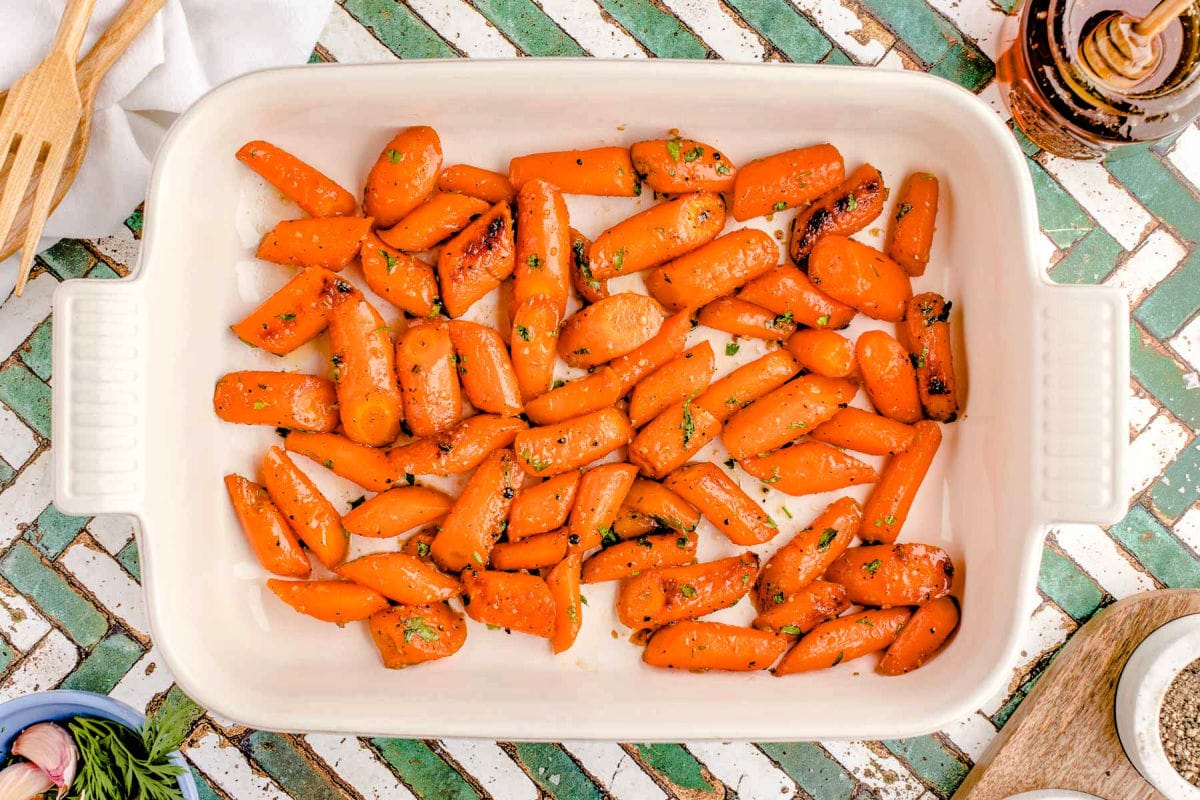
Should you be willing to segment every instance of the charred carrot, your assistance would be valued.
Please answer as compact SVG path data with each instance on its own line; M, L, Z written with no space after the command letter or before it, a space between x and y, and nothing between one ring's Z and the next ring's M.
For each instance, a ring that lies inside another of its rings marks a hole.
M385 453L381 450L356 443L341 435L329 433L311 433L300 431L293 431L284 439L286 450L305 456L337 474L371 491L381 492L393 487L395 474L389 464Z
M614 196L634 196L640 194L640 189L627 147L601 147L587 150L574 150L528 154L511 159L509 167L509 181L518 192L531 180L540 179L555 185L563 192L571 194Z
M278 598L298 612L320 620L340 624L366 619L372 615L387 608L389 604L385 597L372 589L347 581L335 580L303 581L289 581L272 578L267 580L266 585Z
M469 567L481 567L487 563L490 551L503 532L506 525L510 505L523 479L522 473L516 467L511 450L504 449L493 452L479 467L469 480L450 510L431 546L431 553L438 566L445 570L456 571Z
M870 545L847 549L826 569L826 579L845 586L851 602L859 605L883 607L919 604L946 596L951 588L954 572L954 565L949 555L938 547L916 543Z
M804 264L816 242L822 237L830 234L848 236L866 227L881 214L888 192L879 170L869 164L864 164L849 175L845 181L816 200L796 216L792 223L789 255L796 264Z
M686 254L655 269L647 276L646 283L649 292L670 310L696 308L730 293L776 266L779 259L779 246L768 234L756 229L746 228L726 234Z
M769 603L753 621L755 628L793 636L806 633L820 623L833 618L850 607L846 589L841 585L821 580L814 580L801 590L786 596L782 604Z
M331 310L334 287L340 280L336 273L316 266L303 270L246 317L230 327L242 341L277 355L284 355L314 338L326 328Z
M796 327L791 313L777 314L752 303L733 297L722 297L707 304L700 309L697 317L699 324L738 336L777 341L782 341L793 333Z
M364 192L364 209L368 216L373 216L379 228L390 228L426 200L433 191L442 165L442 152L440 140L435 130L425 126L414 126L401 131L388 142L369 172Z
M348 550L348 538L338 513L312 482L279 447L271 447L265 455L262 466L263 482L272 501L285 516L293 530L323 565L331 569L343 561Z
M644 295L628 292L612 295L582 309L566 320L558 339L558 354L571 366L584 368L598 365L629 353L654 337L660 328L665 316L661 307L654 299Z
M510 416L518 415L524 409L516 376L509 353L498 333L488 326L461 320L452 320L449 324L449 333L456 358L457 370L463 389L472 405L481 411Z
M434 603L393 607L373 614L369 619L369 630L386 669L398 669L450 656L461 648L467 638L466 626L461 616L444 603Z
M512 444L517 432L527 428L526 423L518 418L479 414L464 420L447 430L433 436L413 441L387 451L387 458L392 474L398 483L402 478L411 483L415 475L447 475L460 474L475 468L494 451Z
M942 437L940 428L935 422L921 421L914 425L914 437L908 448L892 457L885 467L878 483L864 505L864 540L892 543L898 538L916 496L940 445Z
M609 296L608 282L599 280L592 274L588 257L591 241L573 227L570 231L571 251L570 268L572 284L583 302L587 304L596 302Z
M684 311L670 316L663 322L654 336L631 352L612 361L609 365L616 373L621 383L623 396L639 381L684 351L686 337L692 326L690 312Z
M620 396L620 385L612 369L603 367L588 375L567 383L530 401L526 406L526 414L532 422L541 425L554 424L608 407L614 404Z
M861 409L851 407L843 409L827 421L814 428L810 433L812 439L841 448L874 455L894 455L907 449L913 441L915 431L913 427ZM881 484L885 479L881 475Z
M557 654L570 648L577 637L582 624L583 605L580 588L581 554L576 553L567 557L551 570L546 579L546 583L554 600L555 606L554 632L551 638L552 651Z
M613 535L619 540L626 540L636 538L651 533L660 528L658 521L652 517L635 510L626 505L622 507L612 526ZM605 540L604 544L611 544L612 540Z
M656 521L658 525L682 533L688 533L695 530L700 520L700 512L681 496L663 484L657 482L639 478L634 483L625 499L625 503L628 508L646 515Z
M569 534L564 528L560 530L537 534L516 542L502 542L495 545L491 553L491 568L504 571L540 569L556 565L567 556Z
M448 324L426 324L411 327L403 334L396 346L396 372L402 392L404 409L409 429L418 437L432 436L451 428L462 415L461 391L457 374L454 350Z
M952 304L936 293L921 293L908 302L904 325L905 336L911 360L916 370L917 384L922 407L929 418L948 423L957 419L959 407L957 377L954 369L949 326L949 316Z
M453 498L440 491L424 486L402 486L378 494L351 510L342 518L342 525L349 533L372 538L385 538L397 536L416 527L440 519L448 513L453 503Z
M788 645L788 640L765 631L710 621L683 620L661 628L652 635L643 652L643 661L651 666L694 671L706 671L712 669L730 671L753 671L768 668L783 654Z
M806 375L795 379L759 399L735 414L725 423L722 438L731 455L738 460L769 452L805 435L814 427L832 417L853 398L857 391L857 386L848 380L817 375Z
M914 276L923 276L928 263L934 234L938 204L939 186L937 177L927 172L920 172L909 175L900 192L887 246L888 255L903 267L908 274Z
M822 623L815 628L786 653L773 672L777 676L828 668L886 648L893 643L911 616L911 611L905 607L882 611L870 610Z
M848 339L832 330L806 328L797 331L786 341L786 347L803 367L813 373L833 378L844 378L852 374L855 370L854 346Z
M709 342L703 341L645 377L635 387L630 399L629 408L630 422L638 428L669 406L696 395L708 387L714 368L714 354Z
M607 455L630 441L633 432L626 417L615 408L608 408L553 425L534 427L518 433L514 442L514 448L523 470L528 474L541 477L549 477L580 468Z
M808 263L808 274L814 284L835 299L853 307L870 317L892 322L903 320L906 305L912 294L910 278L901 267L881 252L867 245L845 237L831 234L821 238L812 249Z
M363 244L359 255L364 279L371 290L409 314L420 317L432 317L440 313L441 309L436 278L433 267L420 259L390 247L372 233Z
M264 235L255 254L257 258L276 263L305 267L320 267L339 272L354 259L373 226L371 218L351 217L326 217L282 221Z
M399 434L403 413L402 398L395 379L394 352L388 329L379 314L359 292L342 281L336 287L329 327L331 355L343 430L347 437L361 444L380 446L394 441Z
M422 529L416 533L406 538L402 543L400 552L414 557L424 562L432 562L431 546L438 530L438 526L431 526Z
M711 384L709 388L696 398L694 405L705 409L719 420L724 421L755 401L782 386L800 371L800 365L791 354L784 350L777 350L739 367Z
M738 298L767 309L779 315L790 315L795 322L811 328L841 329L847 326L856 314L855 308L834 299L818 289L804 272L792 265L782 265L753 280L737 293Z
M694 533L680 533L672 532L667 534L645 535L609 546L584 561L582 577L583 583L596 583L617 580L637 575L645 571L694 563L698 538Z
M797 496L832 491L858 485L874 483L878 478L876 469L836 448L820 442L806 441L767 454L748 457L738 461L745 471L778 491Z
M343 564L337 571L340 576L377 591L389 599L402 604L420 604L446 600L458 594L459 582L456 578L441 572L418 558L400 552L381 552L366 555Z
M858 533L862 520L860 504L852 498L844 497L833 502L822 511L813 522L776 550L764 565L756 588L756 605L761 613L784 604L788 597L796 595L826 571L829 565L845 551Z
M516 261L513 288L513 305L518 306L530 297L541 296L551 300L561 316L565 316L571 281L571 235L567 207L558 188L542 180L532 180L525 183L517 197Z
M307 214L313 217L346 216L355 214L358 202L351 193L315 168L288 152L268 142L257 140L246 143L237 152L236 157L297 205Z
M915 612L885 654L876 669L879 673L892 676L907 673L921 666L938 651L958 625L959 619L958 605L953 597L947 596L922 604Z
M510 508L507 532L510 542L517 542L531 536L555 530L564 526L574 502L581 476L578 471L571 471L551 478L525 489L517 495Z
M737 169L725 154L710 145L694 140L676 137L671 139L648 140L633 144L630 149L630 155L634 168L646 185L656 192L670 194L700 191L727 192L733 188Z
M465 610L470 617L478 622L549 639L554 636L556 613L554 595L543 579L526 573L468 569L462 575Z
M469 165L457 164L443 169L438 178L437 189L443 192L455 192L484 200L491 204L503 202L512 203L516 193L506 175Z
M517 308L512 316L511 347L511 357L522 399L529 401L549 391L552 385L561 318L553 302L545 298L531 298Z
M445 245L439 255L437 269L443 304L451 317L460 317L477 301L494 289L513 272L515 265L515 248L510 207L505 203L500 203L472 222Z
M392 227L379 231L378 235L386 244L401 251L416 252L427 250L460 231L474 219L488 210L492 205L480 199L456 193L434 192L429 198L406 215Z
M804 206L836 187L845 179L844 161L838 149L828 143L786 151L754 160L744 165L737 177L734 187L732 208L734 219L741 221L798 206Z
M696 508L733 543L742 546L752 546L767 542L778 534L778 524L724 472L712 462L700 462L687 465L673 472L665 481L666 486Z
M856 357L866 393L878 412L884 416L902 423L914 423L923 416L914 368L906 350L896 339L883 331L871 330L860 335L855 347Z
M721 424L717 418L704 409L695 405L690 398L664 410L640 431L629 445L628 458L650 477L661 478L681 466L720 434Z
M604 537L609 531L637 475L637 469L632 465L624 463L612 463L598 466L584 472L577 491L574 505L571 511L568 524L570 553L582 553L600 546Z
M214 391L213 404L218 417L227 422L266 425L291 429L322 432L332 431L339 423L336 388L332 382L320 377L295 373L260 371L245 371L226 374L218 380Z
M588 259L593 277L602 280L645 270L679 257L714 239L725 224L725 207L720 195L709 192L699 192L651 207L619 223L600 234L589 248Z
M748 592L758 570L758 556L750 551L741 555L688 566L671 567L644 572L623 582L618 591L616 606L618 619L626 626L634 629L657 628L670 622L703 616L734 604Z
M286 577L305 578L312 572L309 559L302 549L285 516L271 500L266 489L262 486L236 474L229 474L224 479L229 496L246 538L260 564L269 572Z

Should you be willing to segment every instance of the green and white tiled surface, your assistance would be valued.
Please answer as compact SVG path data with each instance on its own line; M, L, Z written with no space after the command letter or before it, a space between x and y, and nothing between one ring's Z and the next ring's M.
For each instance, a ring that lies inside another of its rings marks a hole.
M187 703L196 721L186 750L206 798L337 798L508 799L811 798L818 800L932 800L949 796L1067 637L1101 607L1131 593L1161 587L1200 586L1200 201L1200 129L1194 124L1173 140L1124 153L1102 165L1070 162L1047 155L1020 137L1037 193L1045 263L1055 281L1119 286L1131 304L1129 514L1111 529L1075 525L1050 532L1037 592L1026 599L1032 623L1008 688L976 713L934 736L902 741L807 744L693 743L646 745L631 743L512 744L487 741L418 741L282 735L247 730L197 708L176 688L150 641L139 588L139 566L130 523L122 518L67 518L50 505L51 296L60 279L110 279L126 274L136 261L142 216L135 211L118 233L102 239L60 242L42 254L26 295L0 304L0 699L58 686L108 692L139 708ZM743 61L788 60L929 71L966 85L1003 114L993 80L997 39L1014 0L409 0L345 0L333 9L313 61L389 61L398 58L548 56L716 58Z

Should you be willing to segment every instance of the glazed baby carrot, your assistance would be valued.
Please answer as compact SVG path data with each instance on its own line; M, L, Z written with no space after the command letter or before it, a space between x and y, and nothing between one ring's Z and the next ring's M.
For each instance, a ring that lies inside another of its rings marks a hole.
M230 327L242 341L277 355L284 355L314 338L327 327L335 284L341 280L336 273L317 267L304 269L241 321Z
M672 532L667 534L645 535L609 546L590 557L583 564L582 579L584 583L595 583L618 580L650 570L694 563L698 537L694 534Z
M711 384L709 388L695 399L694 405L705 409L719 420L724 421L753 402L783 385L799 372L800 366L793 356L785 350L776 350L736 369Z
M491 568L504 571L521 570L532 570L554 566L564 559L568 552L568 532L564 529L534 535L517 542L502 542L495 545L491 552Z
M735 181L732 212L735 220L742 221L792 207L806 205L839 185L845 178L844 162L840 152L831 144L821 144L787 151L751 161L743 166Z
M884 416L902 423L914 423L923 416L914 368L906 350L896 339L883 331L871 330L861 334L855 346L856 357L866 393L878 412Z
M492 205L480 199L456 193L435 192L427 200L406 215L392 227L379 231L378 235L386 244L401 251L416 252L427 250L463 229L475 218L488 210Z
M764 565L756 588L756 605L761 613L785 603L788 597L796 595L826 571L829 565L845 551L858 533L861 523L861 507L853 498L843 497L828 505L814 521L774 552Z
M415 440L387 451L387 458L391 472L397 482L403 478L411 483L415 475L445 475L460 474L475 468L492 452L512 444L517 432L527 428L526 422L517 418L482 414L477 414L434 436Z
M350 217L326 217L282 221L264 235L256 252L256 258L276 263L304 267L319 267L339 271L353 260L371 230L372 218Z
M443 169L438 178L437 189L443 192L455 192L484 200L491 204L503 202L512 203L516 193L506 175L470 165L458 164Z
M700 512L681 496L662 484L657 482L639 478L634 483L625 499L625 503L628 508L648 516L660 526L682 533L687 533L695 530L700 520Z
M621 383L623 396L639 381L684 351L687 334L692 328L690 312L684 311L675 314L665 319L654 336L631 352L612 361L609 365L616 373Z
M820 442L806 441L767 454L748 457L739 461L744 470L764 483L784 493L797 496L832 491L858 485L874 483L879 477L874 468L836 448Z
M886 648L893 643L911 616L911 611L905 607L880 611L870 610L822 623L804 637L786 653L773 672L777 676L828 668Z
M366 182L363 207L367 215L373 217L380 228L390 228L427 199L434 189L442 163L442 152L440 140L435 130L425 126L414 126L401 131L389 141L370 170Z
M439 254L437 270L443 303L450 317L460 317L473 304L494 289L513 272L515 264L515 250L511 212L508 204L500 203L471 223L445 245Z
M912 294L910 278L901 267L881 252L869 246L843 236L830 234L822 237L812 249L808 262L808 276L819 289L835 299L853 307L870 317L892 322L903 320L906 305Z
M943 597L949 593L954 573L954 566L948 554L938 547L915 543L870 545L847 549L826 571L826 579L844 585L851 602L859 605L883 607L920 604Z
M305 578L312 572L309 559L302 549L284 514L273 503L264 487L236 474L229 474L223 480L245 536L260 564L271 573L287 577Z
M217 382L213 397L213 404L218 417L227 422L266 425L291 429L324 432L332 431L338 424L337 396L335 384L323 378L295 373L260 371L245 371L225 374Z
M511 159L509 167L509 181L518 192L530 180L541 179L555 185L563 192L571 194L614 196L634 196L640 194L640 189L627 147L601 147L587 150L575 150L529 154Z
M464 602L467 615L478 622L549 639L554 636L556 612L554 596L543 579L526 573L468 569L462 575Z
M643 661L651 666L696 671L716 670L737 671L751 671L765 669L774 663L788 647L788 639L764 631L716 622L685 620L661 628L652 635L643 652Z
M257 140L246 143L237 152L236 157L297 205L307 214L313 217L320 217L353 215L357 209L357 201L353 195L334 181L310 165L288 152L265 141Z
M676 311L688 308L696 308L730 293L776 266L779 259L779 246L770 236L761 230L746 228L723 235L700 247L655 269L647 276L646 283L648 291L667 308Z
M470 566L482 566L487 563L490 550L503 533L512 499L520 487L523 477L515 465L512 451L505 449L493 452L479 467L466 484L450 510L431 546L431 553L437 566L450 571L458 571Z
M753 546L769 541L778 533L777 523L724 472L712 462L700 462L687 465L671 473L665 480L666 486L696 508L733 543L742 546Z
M582 624L583 607L580 586L581 554L576 553L567 557L551 570L545 579L555 604L554 632L551 638L552 651L557 654L570 648L577 637Z
M560 323L562 319L553 302L545 298L531 298L519 306L512 315L511 348L511 358L522 399L529 401L547 392L552 385Z
M339 434L293 431L284 439L286 450L308 457L328 469L370 491L382 492L393 486L396 473L392 470L385 453L381 450L356 443Z
M830 419L811 430L809 435L812 439L841 448L874 455L894 455L907 449L913 441L915 430L912 426L857 408L850 407L841 410Z
M846 589L841 585L821 580L814 580L805 587L785 597L783 604L769 603L752 622L754 628L790 635L799 635L808 632L820 623L833 618L850 607Z
M901 190L886 249L889 256L903 267L908 274L914 276L923 276L928 263L934 234L938 204L939 186L937 177L928 172L917 172L908 176Z
M720 434L721 424L717 418L688 399L663 411L641 430L629 445L628 458L650 477L661 478L681 466Z
M603 367L588 375L567 383L530 401L526 406L526 413L530 420L539 425L554 424L608 407L614 404L620 396L620 385L613 371L607 367Z
M748 592L758 570L758 556L750 551L741 555L688 566L671 567L644 572L623 582L619 588L616 603L617 615L622 624L634 629L657 628L670 622L703 616L733 605Z
M656 192L670 194L700 191L727 192L733 188L737 170L725 154L709 145L693 140L676 137L672 139L649 140L635 143L630 148L630 155L634 168L645 184Z
M718 235L725 223L725 207L720 195L709 192L700 192L656 205L626 219L601 233L589 248L588 256L589 266L594 277L603 280L648 269L676 258L708 242Z
M626 505L622 507L612 526L613 535L620 540L625 540L640 537L659 529L659 524L654 518L633 509ZM612 541L605 541L609 545Z
M337 512L307 476L297 468L288 456L278 447L271 447L265 455L262 466L263 481L272 501L285 516L293 530L323 565L331 569L343 561L348 550L348 537Z
M571 233L566 204L556 186L540 180L531 180L524 184L517 197L516 261L513 286L513 305L518 306L530 297L541 296L551 300L561 316L565 316L571 281Z
M598 365L631 352L654 337L660 328L665 316L661 307L654 299L644 295L628 292L613 295L583 308L566 320L558 339L558 354L571 366L584 368Z
M398 669L450 656L459 650L465 642L467 633L462 616L443 603L391 607L371 615L367 624L385 669Z
M452 427L462 415L461 392L454 359L454 350L448 324L426 324L410 327L400 338L396 347L396 372L402 392L405 415L409 429L417 436L424 437L435 435Z
M454 577L441 572L421 559L399 552L380 552L363 556L343 564L337 571L340 576L376 591L393 601L404 604L430 603L448 599L459 593L459 581Z
M832 234L848 236L866 227L881 214L888 192L879 170L869 164L864 164L849 175L845 181L819 198L797 215L792 223L789 254L795 264L803 264L817 241L823 236Z
M710 342L703 341L645 377L636 385L630 398L629 413L631 424L638 428L667 407L699 393L707 387L714 370L714 356Z
M855 309L832 298L816 288L805 273L793 265L782 265L751 281L736 294L739 299L758 305L780 315L791 314L793 321L811 328L841 329L847 326L856 314Z
M397 536L418 526L432 522L446 515L453 504L453 499L442 492L432 488L421 486L401 486L378 494L351 510L342 519L342 525L349 533L372 538L384 538Z
M437 282L433 267L420 259L389 247L372 233L363 244L359 256L364 279L370 289L401 309L415 316L422 317L437 316L441 311Z
M584 304L590 304L609 296L607 281L601 281L595 278L591 271L588 256L591 241L573 227L570 231L571 250L570 269L572 284Z
M904 327L910 358L916 370L917 384L922 407L929 418L947 423L955 421L958 415L958 383L953 362L949 325L949 316L952 304L936 293L917 294L907 305Z
M609 531L637 475L637 470L633 465L624 463L611 463L598 466L584 472L577 491L575 502L570 514L568 525L570 551L581 553L600 546L603 538Z
M796 326L790 314L777 315L764 308L734 297L723 297L709 303L700 309L697 318L700 324L737 336L778 341L784 340L794 332Z
M388 329L380 315L359 292L343 282L336 285L329 325L330 348L343 431L351 440L365 445L380 446L394 441L399 434L403 413L402 398L395 379L394 352Z
M832 330L807 328L796 331L786 342L786 347L803 367L813 373L834 378L843 378L852 374L855 370L854 346L848 339Z
M365 619L389 606L387 598L372 589L345 580L291 581L272 578L267 580L266 585L278 598L298 612L325 622L341 624Z
M520 414L524 408L516 375L508 351L498 333L488 326L461 320L451 320L448 325L450 337L456 357L458 374L464 391L471 404L481 411L510 416Z
M429 526L404 539L400 552L414 557L424 562L432 562L431 546L438 530L438 526Z
M542 477L549 477L576 469L602 458L630 441L633 432L625 415L615 408L608 408L552 425L535 427L519 432L514 442L514 449L526 474Z
M517 542L530 536L555 530L564 526L574 502L581 476L578 471L571 471L551 478L521 491L511 505L507 532L510 542Z
M937 652L958 625L959 619L958 605L953 597L947 596L923 604L915 611L907 624L887 651L876 668L879 673L891 676L903 674L918 668Z
M940 428L935 422L921 421L914 425L914 437L908 448L892 457L885 467L878 483L864 505L864 540L888 543L895 541L902 529L917 493L939 448L942 437Z
M806 375L795 379L759 399L735 414L725 423L722 438L731 455L739 460L774 450L808 433L812 428L830 418L853 398L857 391L857 386L848 380L817 375Z

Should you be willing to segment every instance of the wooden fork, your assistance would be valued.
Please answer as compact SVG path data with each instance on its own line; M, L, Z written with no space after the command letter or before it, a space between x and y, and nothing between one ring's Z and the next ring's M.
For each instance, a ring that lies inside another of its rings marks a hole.
M17 81L10 91L0 116L0 153L6 162L12 157L12 166L0 197L0 242L5 240L38 163L42 165L20 260L16 292L22 292L30 271L38 242L73 138L78 127L82 108L76 73L76 58L96 0L68 0L50 53L41 63Z

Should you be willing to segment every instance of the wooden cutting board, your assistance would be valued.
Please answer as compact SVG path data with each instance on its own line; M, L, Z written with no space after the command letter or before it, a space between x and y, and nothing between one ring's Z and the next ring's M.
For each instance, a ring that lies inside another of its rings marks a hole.
M1200 590L1178 589L1143 593L1125 599L1098 613L1068 641L967 777L951 800L1001 800L1017 793L1040 789L1066 789L1092 794L1104 800L1167 800L1142 778L1125 755L1116 730L1114 708L1117 684L1127 659L1150 632L1179 617L1200 613Z

